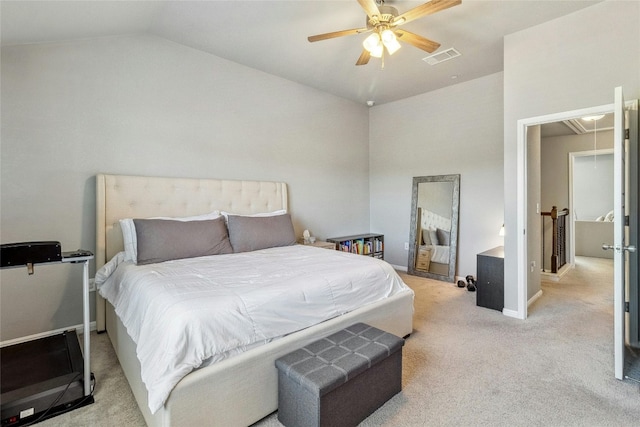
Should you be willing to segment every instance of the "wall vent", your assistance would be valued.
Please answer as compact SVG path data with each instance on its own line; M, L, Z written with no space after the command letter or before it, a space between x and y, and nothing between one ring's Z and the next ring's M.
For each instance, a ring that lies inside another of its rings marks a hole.
M461 53L454 48L450 48L443 51L424 58L423 57L423 61L427 62L429 65L433 65L461 56Z

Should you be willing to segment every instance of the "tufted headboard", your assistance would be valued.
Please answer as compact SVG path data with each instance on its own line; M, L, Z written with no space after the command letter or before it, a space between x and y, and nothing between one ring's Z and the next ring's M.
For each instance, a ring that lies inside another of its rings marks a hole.
M444 217L426 209L423 208L421 218L421 227L424 229L435 229L439 228L443 230L450 231L451 229L451 219Z
M151 177L98 174L96 178L96 251L95 256L96 268L100 268L115 255L124 249L119 220L126 218L143 218L159 216L178 217L199 215L217 210L241 214L249 214L288 209L287 187L285 183L277 182L180 178ZM104 309L99 306L102 302L97 302L97 318Z

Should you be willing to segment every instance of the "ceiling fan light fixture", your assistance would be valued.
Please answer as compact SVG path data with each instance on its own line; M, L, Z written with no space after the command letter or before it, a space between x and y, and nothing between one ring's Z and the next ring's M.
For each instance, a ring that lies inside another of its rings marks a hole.
M382 43L383 43L390 55L396 52L401 46L392 30L387 29L382 31L381 36Z
M383 51L383 46L382 42L378 33L373 33L366 38L363 42L363 47L374 57L381 58Z
M587 121L596 121L602 119L604 116L604 114L599 114L601 115L595 115L582 117L582 120Z
M381 58L383 54L384 47L381 42L379 44L375 46L373 50L370 51L370 55L373 57L377 58Z

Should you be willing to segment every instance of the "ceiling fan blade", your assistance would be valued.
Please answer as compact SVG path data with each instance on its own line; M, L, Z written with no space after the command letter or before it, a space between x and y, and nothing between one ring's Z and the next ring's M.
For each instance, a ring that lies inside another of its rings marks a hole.
M358 2L365 11L366 12L368 17L371 18L375 16L380 16L380 13L375 1L376 0L358 0Z
M431 0L431 1L416 7L394 18L391 24L403 24L424 16L429 15L448 8L461 4L462 0Z
M357 34L369 31L371 31L367 28L358 28L356 29L352 29L333 32L316 35L307 37L309 42L314 42L334 38L350 35Z
M363 49L363 51L356 63L356 65L365 65L369 62L370 56L370 52L365 49Z
M418 35L401 29L398 29L394 31L398 40L411 44L416 47L429 53L432 53L440 47L440 44L434 41L430 40Z

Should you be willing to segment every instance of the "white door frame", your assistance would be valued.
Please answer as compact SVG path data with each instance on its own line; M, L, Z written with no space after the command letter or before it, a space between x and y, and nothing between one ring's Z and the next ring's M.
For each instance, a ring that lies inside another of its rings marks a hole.
M615 104L607 104L599 106L523 119L517 121L517 187L516 200L517 204L516 215L516 223L517 283L517 297L518 307L514 317L521 319L526 319L528 314L527 277L528 260L526 227L527 221L527 166L526 148L527 138L527 127L579 118L586 116L613 113Z

